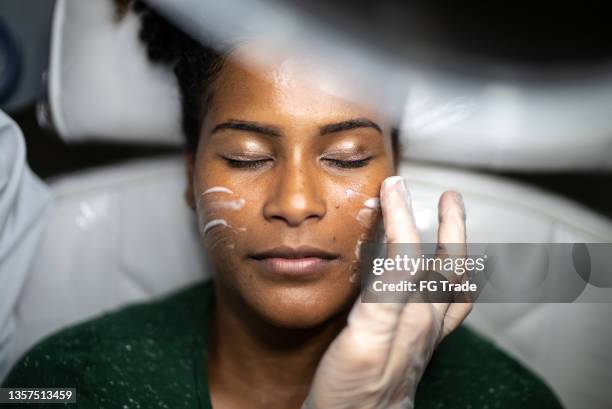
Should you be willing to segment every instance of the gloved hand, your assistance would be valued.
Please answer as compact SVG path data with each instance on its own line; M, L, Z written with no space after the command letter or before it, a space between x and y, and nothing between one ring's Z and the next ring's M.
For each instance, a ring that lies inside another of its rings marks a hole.
M409 408L413 407L415 391L434 350L442 339L459 325L471 310L472 304L468 302L434 303L363 303L358 299L351 311L347 325L326 351L318 367L308 396L302 409L374 409ZM381 189L381 203L386 234L388 243L420 243L420 238L412 212L410 197L403 178L396 176L385 179ZM440 250L444 251L444 243L462 243L461 248L465 255L465 212L461 195L455 192L445 192L440 199L438 209L439 215L438 241Z

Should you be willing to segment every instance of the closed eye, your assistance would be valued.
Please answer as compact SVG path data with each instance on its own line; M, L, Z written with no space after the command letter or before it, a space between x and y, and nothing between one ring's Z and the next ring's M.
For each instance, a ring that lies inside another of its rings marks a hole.
M224 157L225 160L230 167L240 169L248 169L246 170L258 169L266 165L274 160L270 158L247 160L239 159Z
M322 158L321 160L332 166L345 169L360 168L365 166L371 161L372 157L362 158L364 159L350 160L344 160L329 158Z

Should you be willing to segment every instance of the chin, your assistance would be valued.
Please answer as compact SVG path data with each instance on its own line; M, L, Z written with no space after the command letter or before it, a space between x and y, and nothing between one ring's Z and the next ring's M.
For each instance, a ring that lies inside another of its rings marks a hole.
M327 290L321 289L316 286L308 287L275 288L265 292L265 298L259 298L256 302L256 308L266 321L275 326L290 329L310 329L321 325L345 310L347 305L354 299L355 291L349 287L342 289L335 288Z

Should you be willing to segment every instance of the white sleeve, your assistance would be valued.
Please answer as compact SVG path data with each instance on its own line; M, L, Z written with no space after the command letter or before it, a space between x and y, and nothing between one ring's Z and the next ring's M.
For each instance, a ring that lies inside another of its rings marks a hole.
M37 178L28 167L25 156L25 144L21 131L12 119L0 110L0 383L7 374L14 359L12 352L14 348L15 307L25 281L43 229L50 200L50 195L44 183Z

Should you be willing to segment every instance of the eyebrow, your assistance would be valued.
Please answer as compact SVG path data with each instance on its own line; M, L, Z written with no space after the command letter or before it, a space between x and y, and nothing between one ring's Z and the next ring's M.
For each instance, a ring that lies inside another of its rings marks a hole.
M211 134L227 129L231 129L236 130L257 133L278 138L281 134L277 127L261 124L256 122L239 120L233 120L233 119L222 123L215 126L211 132Z
M320 128L320 135L351 130L359 128L372 128L376 130L380 133L382 133L380 126L374 122L368 119L364 118L357 118L336 123L325 125Z
M211 134L228 129L256 133L273 137L280 137L282 132L276 127L255 122L249 121L231 119L215 126L211 132ZM321 136L327 134L346 131L361 128L370 128L374 129L380 133L382 133L380 126L371 120L364 118L358 118L325 125L319 128L319 132Z

